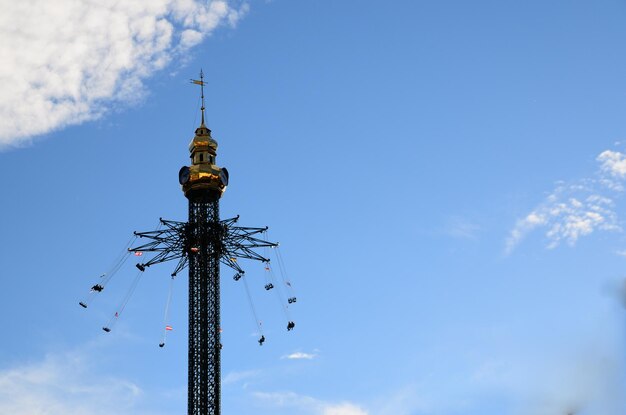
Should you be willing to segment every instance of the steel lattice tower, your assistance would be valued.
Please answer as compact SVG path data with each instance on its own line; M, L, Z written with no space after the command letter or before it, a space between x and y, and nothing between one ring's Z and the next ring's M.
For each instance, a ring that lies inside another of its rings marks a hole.
M151 265L172 260L179 260L172 277L188 265L189 271L189 332L188 355L188 415L220 415L221 368L220 363L221 346L220 337L220 263L228 266L237 272L235 279L241 278L244 273L236 258L242 258L269 262L269 260L255 252L253 248L266 247L276 247L276 244L254 236L266 231L268 227L258 228L236 226L238 217L220 221L219 210L219 201L228 184L228 170L216 166L217 143L211 136L211 130L205 126L204 111L203 75L201 71L199 79L191 82L201 86L202 105L201 110L202 119L189 146L191 165L182 167L179 172L179 181L189 204L188 222L161 220L159 229L147 232L134 232L137 237L150 239L148 243L130 248L129 251L157 253L150 260L137 266L142 272Z
M221 232L219 220L219 195L211 191L197 191L189 195L189 220L191 240L195 242L198 252L189 258L189 335L188 358L188 415L216 414L220 413L220 299L220 284L219 261L221 249Z

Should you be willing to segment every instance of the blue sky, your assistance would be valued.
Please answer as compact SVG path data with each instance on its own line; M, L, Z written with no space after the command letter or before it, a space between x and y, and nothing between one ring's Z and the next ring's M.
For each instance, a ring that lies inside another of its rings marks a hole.
M626 414L624 350L626 242L623 210L626 181L626 59L624 49L626 6L623 2L301 1L214 2L158 0L122 3L30 0L2 7L0 56L0 156L2 289L0 293L3 333L0 345L0 415L120 414L169 415L186 412L186 277L175 280L168 345L158 348L172 264L147 271L118 324L109 335L101 330L131 282L134 257L86 311L77 304L97 277L107 269L134 230L154 230L159 218L186 220L186 201L177 182L177 170L188 161L187 146L199 121L198 90L188 82L203 68L207 81L207 122L219 144L218 163L230 170L230 185L221 202L221 217L240 215L242 225L270 226L270 238L278 241L299 301L292 309L297 328L288 334L284 314L264 289L263 267L245 263L256 308L268 341L260 348L245 291L223 269L223 413L357 415Z

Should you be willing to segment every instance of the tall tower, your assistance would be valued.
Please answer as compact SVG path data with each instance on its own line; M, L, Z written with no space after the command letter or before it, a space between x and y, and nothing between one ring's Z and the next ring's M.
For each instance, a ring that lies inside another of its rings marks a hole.
M148 242L127 249L129 254L154 253L147 262L135 264L139 270L138 277L152 265L175 260L177 264L172 274L172 279L185 268L189 266L189 333L188 356L188 415L217 415L221 414L220 403L221 350L220 331L220 263L235 271L234 280L246 282L244 272L237 259L244 259L269 263L269 259L257 253L256 248L276 248L278 244L259 238L269 228L243 227L237 225L239 217L220 220L219 201L228 184L228 171L216 165L218 143L211 137L211 130L205 125L204 84L202 71L199 79L192 82L201 86L201 123L189 145L191 163L179 170L179 182L188 201L188 222L183 222L161 219L158 229L151 231L133 233L138 238L146 238ZM93 286L91 292L101 292L110 277ZM129 297L128 294L120 308L120 313ZM102 328L107 332L111 331L110 324ZM288 330L293 329L294 323L289 321ZM258 344L263 344L265 338L262 334ZM117 311L111 321L115 321L119 315ZM80 302L81 307L87 308L86 302ZM289 303L295 302L295 297L291 297ZM158 345L164 347L164 341Z
M204 111L203 76L201 72L201 80L194 82L200 84L202 92L201 123L189 145L191 165L182 167L178 176L189 205L187 243L195 250L189 257L189 341L188 364L188 415L220 414L220 287L219 268L222 249L223 227L220 223L219 210L219 200L228 183L228 171L216 165L218 143L211 137L211 130L205 126Z

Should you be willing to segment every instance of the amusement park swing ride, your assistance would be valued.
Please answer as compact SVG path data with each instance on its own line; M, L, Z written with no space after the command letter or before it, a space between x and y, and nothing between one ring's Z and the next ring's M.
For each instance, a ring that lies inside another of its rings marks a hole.
M158 347L165 347L167 334L172 328L168 319L174 283L181 271L188 267L189 285L188 323L189 327L188 354L188 415L217 415L221 413L221 375L220 264L234 271L233 281L243 285L259 334L258 343L262 346L266 339L252 300L249 282L239 260L244 259L262 262L266 276L263 290L275 293L287 320L286 329L291 332L295 327L289 308L297 299L277 243L267 240L267 227L252 227L238 226L239 216L228 219L219 219L219 201L229 183L228 169L216 165L218 143L211 137L211 131L205 124L204 77L201 70L199 80L190 80L194 84L199 85L201 90L201 123L189 145L191 164L179 170L179 183L188 202L188 222L160 219L157 229L145 232L135 232L119 256L106 273L99 276L79 305L86 309L92 301L104 291L113 278L133 256L140 261L135 264L136 272L125 295L106 324L101 328L108 333L113 330L143 275L153 265L171 261L174 265L166 303L162 337ZM266 252L273 252L273 262ZM264 248L264 256L257 252Z

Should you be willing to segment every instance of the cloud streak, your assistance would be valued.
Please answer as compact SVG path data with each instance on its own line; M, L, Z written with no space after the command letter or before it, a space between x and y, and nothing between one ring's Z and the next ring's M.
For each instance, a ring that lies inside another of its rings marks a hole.
M573 245L582 237L590 234L597 230L608 231L621 231L618 216L615 209L615 197L624 190L624 182L626 178L626 154L619 151L607 150L598 155L596 160L599 164L598 170L593 177L580 180L574 183L558 183L556 187L541 204L523 218L518 220L510 232L505 244L505 254L510 254L523 239L532 231L542 227L547 228L545 235L548 241L547 247L550 249L558 246L563 242Z
M452 217L448 219L448 220L446 225L444 229L444 233L454 238L462 239L475 240L478 236L482 229L479 225L468 221L460 217Z
M249 7L244 3L234 7L229 0L198 1L194 0L141 0L126 2L107 0L96 2L65 0L29 0L18 2L3 2L3 11L0 15L0 36L4 40L0 45L0 88L4 93L0 102L0 148L24 145L34 136L101 117L111 107L137 102L144 94L143 81L156 71L165 67L184 52L201 41L221 24L235 25Z
M102 415L113 413L122 415L139 413L135 405L141 398L143 393L140 387L134 383L123 379L113 377L97 379L90 378L86 369L89 365L84 356L74 353L60 356L49 356L42 361L5 370L0 371L0 413L15 415L62 415L69 414Z
M282 356L282 359L299 360L311 360L317 357L317 355L316 354L300 352L295 352L290 354Z
M255 370L247 370L249 371L230 372L222 378L222 384L227 385L237 383L241 381L250 379L255 377L259 375L261 371Z
M360 407L350 402L332 403L319 400L311 397L290 392L276 392L272 393L260 392L254 392L253 397L267 405L278 408L293 408L298 414L321 415L369 415L369 413Z
M540 415L578 413L591 414L621 414L624 403L623 382L622 376L624 365L620 353L620 344L616 341L609 342L604 336L611 337L606 333L599 333L600 337L570 349L565 349L560 345L557 350L538 352L531 352L529 356L509 356L498 362L488 362L486 367L479 369L474 376L474 381L491 391L497 391L511 402L512 414Z

